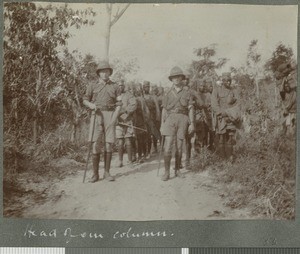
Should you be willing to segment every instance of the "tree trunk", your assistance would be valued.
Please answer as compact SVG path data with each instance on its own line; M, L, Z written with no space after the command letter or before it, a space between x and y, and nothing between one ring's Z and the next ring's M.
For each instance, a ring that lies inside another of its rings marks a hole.
M107 4L107 8L105 24L104 39L104 44L105 48L104 49L104 53L103 60L109 61L109 51L110 41L111 23L111 18L112 8L112 4Z
M35 146L37 143L37 114L35 110L33 117L34 118L33 123L33 140Z

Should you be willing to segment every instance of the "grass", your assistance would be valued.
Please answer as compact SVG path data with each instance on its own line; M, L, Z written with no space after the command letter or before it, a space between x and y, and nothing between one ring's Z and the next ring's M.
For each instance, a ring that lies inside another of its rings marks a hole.
M232 208L240 208L247 207L251 209L253 215L265 217L272 219L295 219L296 163L295 139L288 139L282 136L272 137L273 133L269 133L259 142L255 142L251 134L245 135L238 143L236 147L236 157L234 163L220 160L215 154L204 155L207 161L205 165L201 167L197 166L203 164L203 158L199 157L195 160L192 166L193 170L200 170L211 169L214 173L217 182L223 186L224 192L226 199L226 205Z

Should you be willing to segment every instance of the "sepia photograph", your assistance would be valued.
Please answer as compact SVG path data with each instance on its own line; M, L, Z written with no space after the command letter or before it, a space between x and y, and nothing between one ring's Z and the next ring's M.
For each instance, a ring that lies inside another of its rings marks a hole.
M3 12L3 217L10 218L132 221L186 220L295 220L296 198L296 131L297 43L298 5L174 4L27 2L4 2Z

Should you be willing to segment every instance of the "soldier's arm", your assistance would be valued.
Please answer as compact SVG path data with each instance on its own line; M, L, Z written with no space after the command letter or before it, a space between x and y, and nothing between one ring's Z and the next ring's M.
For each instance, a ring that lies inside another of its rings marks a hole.
M129 99L127 109L126 107L126 111L128 114L132 114L136 111L137 107L137 101L135 97L133 96L132 95Z
M191 134L195 131L195 119L194 108L195 100L193 95L191 93L190 97L188 109L190 111L188 112L189 120L190 124L188 129L188 133Z
M213 111L216 115L218 115L222 114L222 111L219 104L218 97L217 87L214 87L211 98L211 107Z
M84 105L92 110L95 110L96 109L96 105L95 104L91 102L93 93L93 85L91 84L89 84L87 88L84 96L83 97L83 103Z
M192 94L194 99L195 105L196 106L198 107L196 108L203 108L205 104L205 103L202 98L201 98L197 92L198 91L192 90Z
M158 101L156 96L152 96L155 104L156 110L156 121L160 121L161 117L160 114L160 110Z

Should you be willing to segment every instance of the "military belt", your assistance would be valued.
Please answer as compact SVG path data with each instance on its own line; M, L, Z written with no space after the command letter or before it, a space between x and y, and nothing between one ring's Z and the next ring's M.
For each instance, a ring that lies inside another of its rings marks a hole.
M99 109L101 111L114 111L115 110L115 106L100 106Z
M169 115L170 113L174 113L188 115L188 110L186 109L174 108L176 109L172 109L168 111Z

